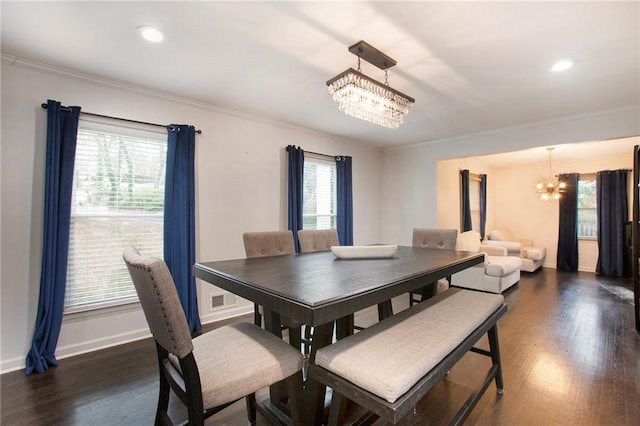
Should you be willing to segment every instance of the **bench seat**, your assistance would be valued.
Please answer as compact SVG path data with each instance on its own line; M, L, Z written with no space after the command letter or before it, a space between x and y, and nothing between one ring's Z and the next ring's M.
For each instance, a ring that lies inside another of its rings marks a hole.
M473 345L481 337L491 329L494 333L490 338L492 351L473 350L493 358L493 374L484 385L483 392L494 377L499 388L502 387L496 324L497 320L506 310L503 296L460 289L450 289L426 301L415 305L358 333L317 351L314 364L309 366L309 376L334 389L334 395L341 394L394 423L410 410L415 404Z

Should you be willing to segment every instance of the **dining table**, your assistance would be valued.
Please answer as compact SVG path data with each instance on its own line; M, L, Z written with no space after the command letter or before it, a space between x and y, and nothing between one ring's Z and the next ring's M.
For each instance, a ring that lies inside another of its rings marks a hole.
M309 362L313 364L316 350L332 343L333 338L344 338L352 332L354 312L377 305L380 320L392 314L391 299L400 295L432 286L439 280L469 267L482 263L484 259L483 253L439 249L398 246L397 251L388 257L376 258L338 258L330 251L294 255L198 262L192 267L195 277L264 307L265 329L282 338L280 318L287 317L314 328ZM322 424L326 388L310 379L305 382L304 395L307 424ZM272 387L269 400L260 402L265 410L275 413L273 418L277 420L287 413L282 388Z

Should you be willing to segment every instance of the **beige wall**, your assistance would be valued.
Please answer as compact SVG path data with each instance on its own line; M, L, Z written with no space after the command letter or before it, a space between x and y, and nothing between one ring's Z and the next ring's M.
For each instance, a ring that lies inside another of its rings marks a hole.
M460 165L453 166L454 171L468 159L482 155L508 152L537 147L589 141L598 141L640 135L640 108L634 106L590 115L517 127L410 146L385 150L383 157L382 206L383 240L390 243L411 244L411 234L414 227L438 227L440 218L446 218L444 223L459 226L458 200L453 201L441 198L439 191L438 163L442 160L460 159ZM448 196L459 193L457 188L454 193L449 183ZM471 162L468 169L478 172L477 167ZM489 198L498 196L490 190ZM500 218L496 216L494 220L499 223ZM450 211L455 218L448 217Z
M535 184L547 175L547 162L535 165L494 168L487 166L482 157L466 158L438 161L438 226L459 228L460 220L459 189L459 169L467 168L475 173L486 173L488 177L487 194L487 233L493 229L505 229L513 236L533 240L534 245L547 248L547 257L543 266L556 268L558 225L559 220L558 203L541 201L535 190ZM628 155L604 156L596 160L553 162L554 173L594 173L598 171L610 169L631 169L633 165L633 157L631 149ZM579 271L595 272L598 255L597 242L592 240L579 240ZM456 206L450 208L444 206Z

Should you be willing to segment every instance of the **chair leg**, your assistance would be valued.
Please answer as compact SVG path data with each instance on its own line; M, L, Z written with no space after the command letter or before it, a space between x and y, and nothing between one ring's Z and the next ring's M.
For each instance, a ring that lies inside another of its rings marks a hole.
M502 372L500 353L498 340L498 336L497 325L494 325L488 332L488 337L492 361L493 365L497 365L497 368L495 380L498 394L502 395L504 392L504 386Z
M158 362L159 382L159 392L158 401L154 425L158 426L167 424L166 420L170 395L170 385L165 376L163 360L167 358L167 351L156 342L156 346Z
M256 404L255 393L252 393L245 398L246 400L246 404L248 420L250 425L256 425L257 419L256 408Z
M192 352L179 361L185 388L185 400L183 401L187 407L189 423L189 425L204 425L204 412L201 383L198 368Z
M289 408L293 425L301 425L305 424L305 416L303 392L303 379L302 372L301 370L296 373L285 380L288 394L289 396Z

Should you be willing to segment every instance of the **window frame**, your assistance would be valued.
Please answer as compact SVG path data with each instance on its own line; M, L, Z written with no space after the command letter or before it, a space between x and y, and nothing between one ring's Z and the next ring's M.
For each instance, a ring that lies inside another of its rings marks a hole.
M595 191L596 191L597 177L597 173L584 173L579 175L577 193L578 203L576 220L577 222L577 234L578 240L591 241L597 241L598 224L597 215L597 197ZM593 208L580 208L580 186L581 188L580 181L593 181L594 185L594 193L593 197L594 201L594 205ZM595 231L595 235L591 236L584 235L580 235L580 225L581 210L593 210L594 214L595 221L594 225Z
M329 203L331 204L331 213L327 214L323 213L317 213L317 207L316 209L316 213L304 213L306 203L303 202L303 213L302 229L316 230L331 229L337 229L337 169L335 161L332 157L308 153L305 153L303 176L303 180L305 183L308 176L306 169L307 164L313 164L330 167L333 181ZM331 227L318 228L316 219L316 226L312 228L305 226L305 218L309 218L311 217L319 218L322 217L328 217ZM307 198L304 189L306 186L303 182L303 200Z
M166 173L166 159L167 139L166 130L143 124L126 123L116 119L112 119L96 117L85 117L81 116L79 121L78 132L101 132L113 135L120 135L128 138L148 140L153 144L161 144L164 155L159 157L164 159L164 170L162 174ZM89 316L106 311L126 311L139 306L139 301L135 289L130 296L82 304L75 304L69 305L66 294L63 310L63 316L69 316L75 318ZM162 190L162 205L158 213L154 214L155 219L160 218L162 230L164 219L164 190ZM69 246L69 261L67 265L67 288L69 288L69 278L72 246ZM72 194L76 192L76 171L74 171ZM114 214L109 210L107 217L123 217L127 214ZM163 248L161 243L161 247L157 247L155 255L162 257ZM72 205L71 221L79 215L74 215L74 210ZM148 212L135 216L138 217L149 217ZM73 236L73 226L69 236L71 242ZM127 278L133 287L128 274ZM76 166L79 160L76 156ZM82 142L79 137L78 143Z
M479 233L481 232L480 228L481 223L480 202L480 197L481 179L479 174L469 173L469 200L472 223L472 230ZM475 188L475 194L473 193ZM474 200L476 203L474 206Z

